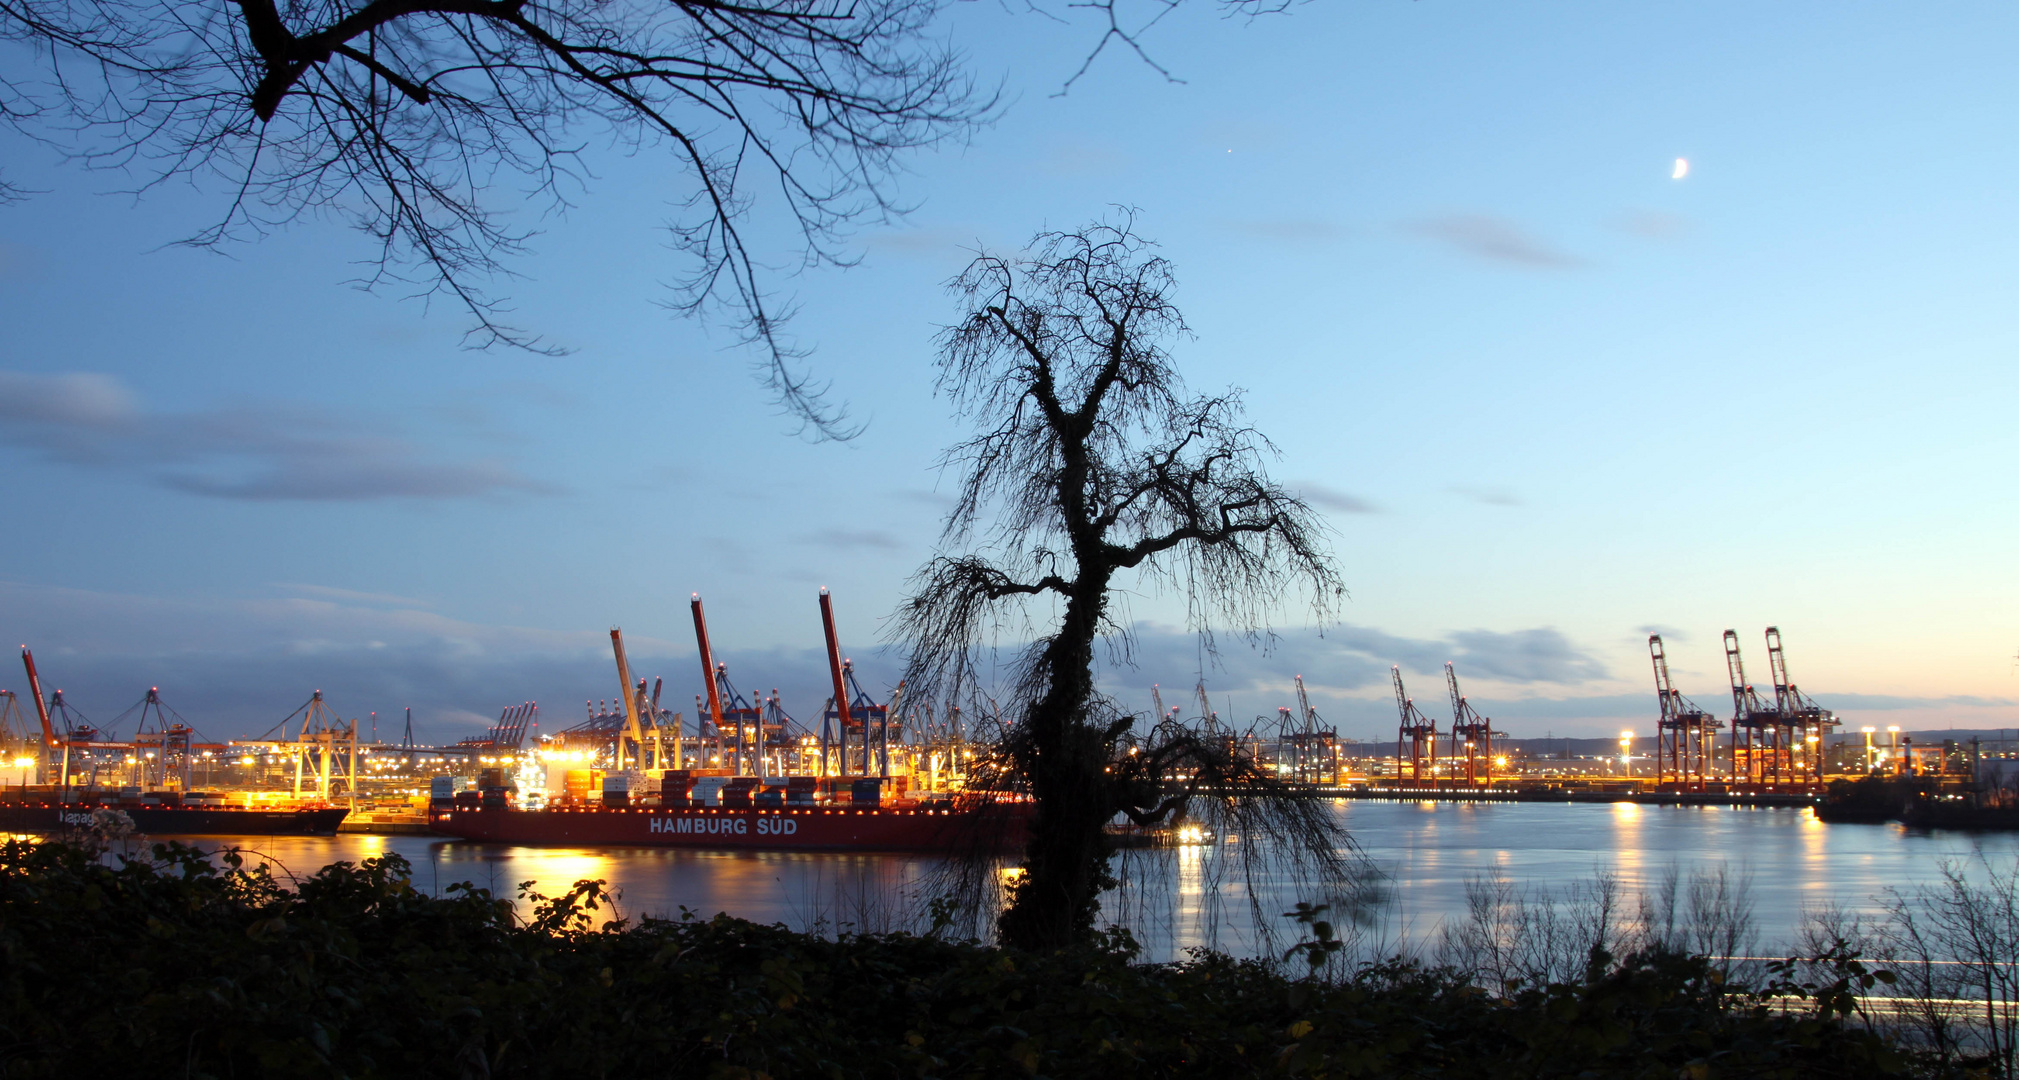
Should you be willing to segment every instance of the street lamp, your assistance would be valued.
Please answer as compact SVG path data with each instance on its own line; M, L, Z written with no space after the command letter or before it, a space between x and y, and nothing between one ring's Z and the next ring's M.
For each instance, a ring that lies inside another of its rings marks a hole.
M1621 750L1620 759L1622 767L1627 776L1632 777L1631 754L1631 748L1634 737L1634 733L1630 730L1625 730L1620 733L1620 744Z

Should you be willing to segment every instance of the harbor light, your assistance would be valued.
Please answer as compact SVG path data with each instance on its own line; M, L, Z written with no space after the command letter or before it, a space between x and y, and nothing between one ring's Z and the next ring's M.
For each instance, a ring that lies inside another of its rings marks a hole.
M1631 776L1631 748L1634 737L1634 733L1630 730L1623 730L1620 734L1620 745L1621 749L1620 760L1622 769Z

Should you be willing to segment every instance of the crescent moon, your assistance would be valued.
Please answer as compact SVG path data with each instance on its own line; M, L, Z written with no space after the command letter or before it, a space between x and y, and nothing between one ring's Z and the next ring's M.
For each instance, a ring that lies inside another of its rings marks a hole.
M1675 159L1671 175L1671 179L1676 180L1680 180L1686 177L1689 171L1689 162L1684 158L1679 158Z

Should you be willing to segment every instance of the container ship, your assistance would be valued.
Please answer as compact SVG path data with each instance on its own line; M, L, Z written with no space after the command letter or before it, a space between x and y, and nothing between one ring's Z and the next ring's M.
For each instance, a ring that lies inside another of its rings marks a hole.
M148 793L70 788L67 799L56 787L10 788L0 795L0 833L48 833L96 827L119 822L112 814L123 814L137 833L152 835L334 835L348 812L347 808L319 805L269 807L231 806L222 793L165 791Z
M900 782L877 778L830 781L807 777L764 778L743 776L697 777L670 769L657 778L660 790L633 800L622 776L607 776L600 802L574 797L535 810L517 807L504 787L456 792L453 778L437 778L430 800L431 831L474 841L543 845L619 846L820 851L826 850L1003 854L1021 847L1033 806L1028 802L976 797L905 799Z

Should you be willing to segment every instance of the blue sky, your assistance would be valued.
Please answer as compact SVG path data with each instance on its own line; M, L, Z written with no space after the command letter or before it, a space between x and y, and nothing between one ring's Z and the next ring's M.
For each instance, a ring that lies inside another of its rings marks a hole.
M930 552L948 488L931 463L960 434L930 391L931 335L954 311L942 288L976 244L1013 249L1038 228L1077 224L1126 203L1175 264L1195 339L1177 352L1193 385L1245 387L1252 416L1283 448L1276 473L1326 509L1351 599L1334 626L1283 611L1274 656L1230 647L1206 679L1234 715L1273 713L1301 672L1345 735L1393 731L1386 666L1401 663L1420 699L1454 658L1472 696L1516 735L1603 733L1648 721L1646 633L1663 631L1682 688L1710 708L1726 700L1719 633L1736 626L1763 673L1762 627L1781 625L1802 687L1858 724L1994 727L2019 722L2013 554L2016 151L2010 5L1314 3L1250 22L1182 8L1146 39L1180 83L1115 54L1059 96L1094 31L972 3L951 8L945 28L1009 105L971 144L908 158L909 219L858 233L861 266L784 277L817 371L869 426L849 445L806 443L769 407L728 338L658 307L681 267L659 228L682 190L663 158L601 155L592 189L567 216L527 218L542 231L509 283L517 321L574 350L563 358L461 350L458 312L346 287L370 246L336 221L310 222L219 256L171 246L209 221L218 193L170 186L138 199L17 139L0 143L7 178L45 193L0 211L0 634L33 644L50 679L95 718L113 716L153 685L211 735L257 733L320 686L347 715L412 707L443 736L527 698L559 717L614 690L604 634L618 624L675 701L698 688L685 600L700 591L732 677L812 714L821 699L815 594L829 585L865 675L895 677L896 661L873 650L908 575ZM1174 597L1134 596L1128 609L1145 627L1138 671L1110 673L1113 687L1191 686L1200 666Z

